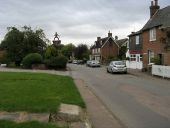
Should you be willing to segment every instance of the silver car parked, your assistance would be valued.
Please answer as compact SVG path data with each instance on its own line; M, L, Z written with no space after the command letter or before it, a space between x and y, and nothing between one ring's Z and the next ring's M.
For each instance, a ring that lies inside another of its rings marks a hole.
M96 60L92 60L89 65L91 67L100 67L100 62Z
M109 66L107 68L107 72L112 73L120 72L121 73L127 73L127 69L126 64L122 61L114 61L110 62Z
M86 62L86 66L90 66L91 62L91 60L89 60Z

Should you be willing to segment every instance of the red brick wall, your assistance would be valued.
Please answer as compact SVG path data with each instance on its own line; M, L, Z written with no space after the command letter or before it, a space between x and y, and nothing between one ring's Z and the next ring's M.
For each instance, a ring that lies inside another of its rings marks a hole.
M149 41L149 29L148 31L144 31L142 35L143 37L143 64L144 68L146 68L149 62L148 61L148 50L149 50L153 51L155 56L158 54L163 54L163 64L168 65L170 65L170 58L168 60L168 56L169 58L170 56L170 52L165 51L164 47L166 46L160 41L162 36L163 38L165 35L165 33L161 30L158 28L156 28L156 41Z
M101 51L102 59L105 60L110 56L115 57L117 57L119 51L118 47L116 43L112 41L110 46L110 43L108 42L102 47Z
M169 65L170 67L170 51L165 54L164 55L164 65Z

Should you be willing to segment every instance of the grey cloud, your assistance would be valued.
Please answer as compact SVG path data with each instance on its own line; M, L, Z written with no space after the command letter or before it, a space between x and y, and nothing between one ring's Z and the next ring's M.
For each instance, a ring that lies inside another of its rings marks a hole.
M124 0L117 0L119 1L113 0L25 0L27 1L19 0L0 0L0 39L2 39L6 31L6 27L11 26L18 26L29 25L35 28L43 28L48 38L52 39L55 32L56 31L61 34L63 42L70 42L70 40L76 42L87 41L93 42L98 35L100 36L108 34L107 33L109 29L115 34L120 35L120 37L124 37L128 35L132 30L142 27L149 17L149 11L150 1ZM170 0L158 0L162 8L170 4Z

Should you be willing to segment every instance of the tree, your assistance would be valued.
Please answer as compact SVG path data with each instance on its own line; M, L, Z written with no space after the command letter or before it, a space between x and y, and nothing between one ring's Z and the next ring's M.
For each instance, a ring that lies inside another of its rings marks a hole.
M31 28L31 27L24 26L22 29L23 30L20 30L15 27L7 27L8 31L4 38L4 39L1 43L1 48L7 51L7 56L11 62L12 61L16 63L15 64L19 66L22 60L27 54L36 52L42 55L43 55L46 48L46 42L48 41L46 38L44 33L42 29L40 29L33 31Z
M75 57L78 59L85 59L83 58L88 59L89 53L89 52L88 48L86 44L79 44L75 49L74 54L75 52Z
M53 45L49 45L51 46L48 46L45 53L45 58L47 59L51 59L49 58L54 57L58 56L58 53L59 55L57 48Z
M127 47L126 46L122 46L119 50L119 53L118 58L121 59L121 60L126 58Z
M74 53L75 47L72 43L65 45L61 50L62 54L68 58L69 59L72 55L73 51Z

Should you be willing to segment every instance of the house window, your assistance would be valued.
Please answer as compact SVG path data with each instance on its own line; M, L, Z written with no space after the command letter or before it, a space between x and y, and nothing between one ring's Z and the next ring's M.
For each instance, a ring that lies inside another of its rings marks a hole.
M136 54L131 54L130 57L130 61L136 61Z
M155 41L156 39L156 29L154 28L152 29L150 29L149 33L150 41Z
M140 55L140 61L142 61L143 55Z
M131 41L128 41L127 44L127 49L129 49L129 42Z
M98 53L100 53L100 48L98 48Z
M139 35L137 35L136 38L136 45L140 44L139 43Z
M148 53L148 60L149 64L152 64L153 63L154 53L153 51L149 50Z
M93 54L95 53L95 49L92 50Z

